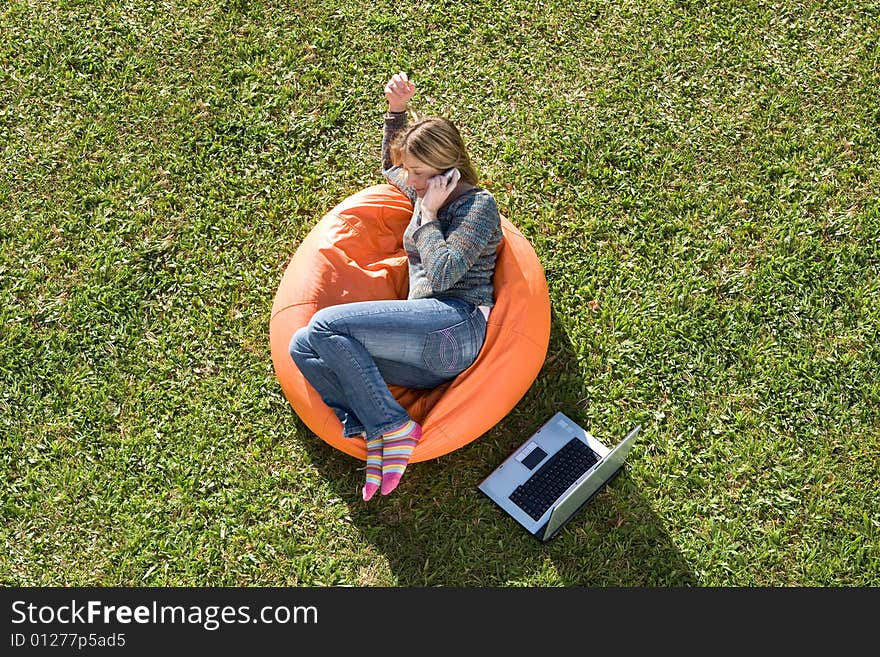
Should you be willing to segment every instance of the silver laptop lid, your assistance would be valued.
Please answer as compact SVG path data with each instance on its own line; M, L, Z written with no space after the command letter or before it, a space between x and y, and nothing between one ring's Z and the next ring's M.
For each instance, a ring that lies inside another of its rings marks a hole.
M558 502L553 508L542 536L543 541L549 540L577 511L587 501L620 469L629 453L642 425L638 425L616 446L576 483L571 486L569 490Z

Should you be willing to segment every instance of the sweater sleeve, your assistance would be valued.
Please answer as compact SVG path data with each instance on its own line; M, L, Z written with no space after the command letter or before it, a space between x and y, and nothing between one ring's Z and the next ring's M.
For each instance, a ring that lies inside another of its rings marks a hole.
M407 124L406 112L393 113L389 112L385 114L382 144L382 174L389 182L405 193L407 193L406 177L404 172L400 166L394 166L391 155L391 145L397 136Z
M443 292L454 286L483 254L500 232L500 217L496 202L490 194L471 195L458 206L449 222L452 228L445 237L438 221L425 222L413 232L413 241L418 249L426 277L434 292Z

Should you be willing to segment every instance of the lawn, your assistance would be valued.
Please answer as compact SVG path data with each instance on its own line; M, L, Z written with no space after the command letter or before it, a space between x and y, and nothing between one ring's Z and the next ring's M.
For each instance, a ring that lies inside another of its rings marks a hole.
M0 577L1 585L276 586L880 586L880 96L880 6L875 2L645 2L302 0L149 1L5 0L0 9ZM448 116L461 127L486 187L534 246L547 274L553 312L549 352L538 378L509 416L477 440L441 458L412 465L392 496L361 501L362 464L325 444L298 419L275 378L267 334L273 297L292 252L321 216L347 195L378 181L384 82L395 71L407 70L418 87L412 110ZM624 473L545 546L528 535L475 488L481 479L532 431L559 410L611 445L639 422L644 430Z

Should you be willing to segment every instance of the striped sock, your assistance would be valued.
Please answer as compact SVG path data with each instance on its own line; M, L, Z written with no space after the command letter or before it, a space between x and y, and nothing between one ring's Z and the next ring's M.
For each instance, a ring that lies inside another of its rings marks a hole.
M383 436L382 461L382 471L381 492L385 496L396 488L408 464L412 451L422 436L421 426L416 422L409 420L399 428Z
M383 437L380 436L372 440L366 442L367 451L366 468L366 481L362 491L362 496L365 501L369 501L379 488L382 482L382 467Z

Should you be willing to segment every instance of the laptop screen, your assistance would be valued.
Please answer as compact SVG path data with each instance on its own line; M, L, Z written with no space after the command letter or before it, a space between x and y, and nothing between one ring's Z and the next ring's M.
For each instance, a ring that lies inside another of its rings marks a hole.
M549 540L562 526L584 504L603 486L615 476L621 468L641 427L640 425L635 428L591 470L579 484L565 497L557 503L548 520L541 540Z

